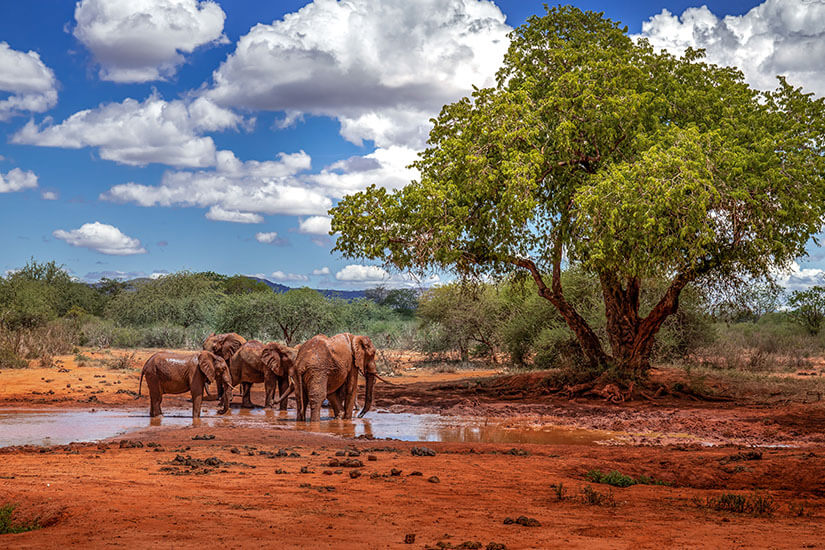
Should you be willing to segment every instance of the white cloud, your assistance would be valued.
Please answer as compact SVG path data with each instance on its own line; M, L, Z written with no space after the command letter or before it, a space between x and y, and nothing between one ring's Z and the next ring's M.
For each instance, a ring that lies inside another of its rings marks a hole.
M315 269L312 271L312 275L315 276L321 276L330 275L331 273L330 268L326 266L323 266L325 267Z
M295 177L310 167L310 157L302 151L294 154L281 153L275 161L239 161L231 151L219 151L217 155L217 166L215 170L191 172L185 171L165 173L159 186L140 185L132 182L115 186L101 195L100 199L118 202L134 202L141 206L173 206L210 207L243 213L309 215L324 213L332 206L332 201L322 193L305 185Z
M291 273L286 273L282 271L276 271L270 274L270 279L280 282L304 282L309 281L309 277L307 275Z
M351 282L377 282L389 279L389 273L381 267L351 264L336 273L335 278L340 281Z
M263 223L263 217L258 214L247 212L241 212L237 210L227 210L217 205L213 205L205 215L206 218L213 221L218 221L251 224Z
M279 237L277 232L260 232L255 234L255 238L259 243L268 244L284 244L284 240Z
M300 233L316 235L328 235L331 230L331 218L327 216L313 216L303 220L299 220L299 227L298 229Z
M825 271L817 268L802 268L798 262L794 261L788 268L775 274L777 284L789 291L804 290L816 285L821 285L825 284Z
M417 170L406 168L417 158L416 150L406 147L393 146L386 148L380 148L369 154L361 157L354 157L334 163L326 167L319 173L311 177L313 182L325 188L328 193L335 197L339 197L362 190L372 184L389 189L395 189L405 186L418 177Z
M223 31L225 15L219 5L213 1L179 0L82 0L76 4L74 34L91 52L101 67L100 74L101 79L119 82L144 82L172 77L185 59L182 53L190 53L198 47L206 44L226 41Z
M99 271L86 273L83 278L86 282L96 282L104 278L119 280L128 280L147 277L154 280L169 274L168 271L163 270L159 271L155 271L149 274L142 271L136 271L128 272L117 270L110 270L108 271Z
M57 200L59 197L58 193L50 191L45 191L41 194L41 198L44 200Z
M38 177L32 171L23 171L18 168L15 168L5 174L0 173L0 193L4 193L20 191L26 189L38 187Z
M822 63L825 58L825 3L821 0L767 0L743 15L719 18L705 6L687 9L679 17L666 10L642 24L642 37L648 38L653 45L680 55L687 47L706 49L708 61L716 64L737 67L742 70L750 84L760 89L771 89L777 86L776 75L785 75L793 83L819 95L825 95L825 70Z
M351 264L336 273L335 278L343 284L350 286L371 286L380 285L392 288L414 288L431 286L440 283L440 277L436 274L421 279L409 273L401 273L391 274L381 267Z
M94 109L81 110L55 126L49 119L42 126L30 121L10 138L13 143L66 148L98 147L101 158L129 165L142 165L158 163L181 167L208 167L216 164L216 147L211 137L200 136L205 132L235 129L248 124L242 117L203 98L192 101L176 100L167 102L154 93L142 102L129 98L120 103L103 104Z
M53 236L64 241L73 246L88 248L104 254L113 255L129 255L146 253L139 240L125 235L116 227L98 222L83 224L80 228L68 231L60 229L53 232Z
M287 124L306 114L336 117L341 124L341 134L355 144L372 139L380 148L399 144L419 149L425 142L430 127L429 118L437 114L443 105L470 93L472 85L482 86L490 84L508 46L507 33L511 30L499 8L490 0L381 0L350 0L343 2L317 0L271 24L258 24L239 40L235 50L213 74L213 87L205 93L218 103L258 110L285 111Z
M44 112L53 107L57 102L57 82L53 71L42 62L38 53L33 51L25 52L14 50L5 42L0 42L0 92L5 92L10 95L0 102L0 122L24 112Z

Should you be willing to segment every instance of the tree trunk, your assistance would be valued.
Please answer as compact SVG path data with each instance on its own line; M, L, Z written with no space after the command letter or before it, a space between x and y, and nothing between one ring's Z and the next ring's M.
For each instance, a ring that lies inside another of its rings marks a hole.
M624 284L611 274L601 273L600 278L604 300L608 335L610 340L613 363L622 379L636 379L645 377L650 369L650 358L652 353L656 335L667 318L677 311L680 293L690 280L692 276L680 274L676 276L662 298L645 318L639 317L639 300L640 282L638 278L627 279Z

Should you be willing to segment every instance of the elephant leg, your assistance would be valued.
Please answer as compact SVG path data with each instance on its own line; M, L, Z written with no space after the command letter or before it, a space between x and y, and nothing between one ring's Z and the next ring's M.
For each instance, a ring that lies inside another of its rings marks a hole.
M323 402L327 395L327 382L326 377L321 377L321 378L313 380L308 385L308 398L310 409L310 422L319 422L321 417L321 410Z
M355 402L358 383L358 369L354 367L351 371L344 386L341 387L345 389L345 408L343 416L344 420L351 420L353 416L353 411L355 406Z
M150 417L154 417L161 416L162 414L161 406L163 394L159 385L156 381L151 382L147 380L147 385L149 386L150 400Z
M194 388L191 393L192 396L193 410L192 418L200 418L201 413L201 409L203 394L203 390L201 387L199 392Z
M242 382L241 386L242 388L242 408L254 408L255 406L251 400L251 391L252 383L248 382Z
M295 378L296 414L297 420L306 420L306 409L307 397L305 393L306 389L304 384L302 375L298 374Z
M286 392L289 386L289 380L288 376L283 376L279 377L277 381L279 396L283 396ZM280 402L279 406L279 410L284 411L288 410L288 399L285 399Z
M337 391L331 393L327 395L327 399L331 408L333 412L333 417L336 419L340 418L342 410L341 401Z
M265 384L265 408L271 408L273 404L275 397L275 391L277 386L275 378L273 374L268 371L265 375L264 386Z

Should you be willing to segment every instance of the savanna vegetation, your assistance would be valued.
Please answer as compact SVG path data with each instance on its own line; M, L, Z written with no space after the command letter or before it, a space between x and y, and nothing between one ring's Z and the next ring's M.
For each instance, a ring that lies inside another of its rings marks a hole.
M125 282L105 280L92 284L77 282L57 264L32 261L20 270L0 279L0 368L24 368L35 357L48 365L51 356L70 352L76 346L127 348L200 348L204 337L213 332L235 332L265 341L277 340L293 346L318 333L353 332L370 336L379 348L400 348L428 353L444 368L455 370L480 362L515 371L538 369L555 371L563 385L580 384L593 376L576 336L553 304L535 292L529 281L514 275L492 282L455 282L425 290L376 288L366 291L364 298L349 300L327 297L313 289L301 288L278 294L262 282L242 276L181 272L159 278ZM818 331L820 323L811 311L821 307L818 289L783 294L775 285L750 285L746 291L720 298L693 284L682 291L678 312L668 318L659 332L650 357L654 364L678 366L699 382L707 376L722 375L735 379L743 390L768 373L801 370L825 351L825 336ZM578 267L562 271L560 277L567 299L605 347L609 345L609 328L599 278ZM639 298L642 309L650 309L667 281L647 280Z

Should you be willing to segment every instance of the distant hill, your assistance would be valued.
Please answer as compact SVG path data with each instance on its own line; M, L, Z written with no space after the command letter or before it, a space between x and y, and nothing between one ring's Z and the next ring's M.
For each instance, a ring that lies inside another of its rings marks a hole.
M364 290L347 290L325 289L313 289L328 297L332 297L350 300L361 298L365 298L366 294ZM286 292L292 289L292 288L285 285L270 281L268 279L255 277L248 277L251 279L265 283L275 292L282 293Z

